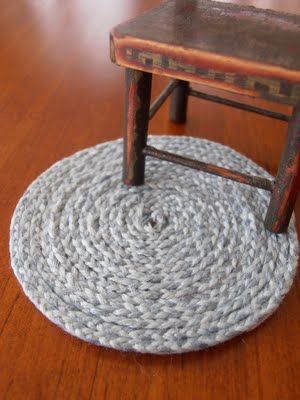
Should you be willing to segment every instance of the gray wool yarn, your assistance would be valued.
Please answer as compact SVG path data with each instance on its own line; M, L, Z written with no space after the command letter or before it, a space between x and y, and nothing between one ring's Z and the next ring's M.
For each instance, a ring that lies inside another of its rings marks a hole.
M18 203L11 224L10 250L13 269L26 294L44 315L68 332L89 342L117 349L154 353L177 353L206 348L227 340L256 326L276 309L291 286L296 269L298 254L298 240L293 219L287 234L275 235L265 230L263 223L269 199L269 193L221 178L168 163L147 158L146 185L139 187L125 187L121 182L122 156L122 140L115 140L81 151L55 164L34 181ZM248 159L223 145L190 137L153 136L149 138L150 145L248 173L270 177L265 171Z

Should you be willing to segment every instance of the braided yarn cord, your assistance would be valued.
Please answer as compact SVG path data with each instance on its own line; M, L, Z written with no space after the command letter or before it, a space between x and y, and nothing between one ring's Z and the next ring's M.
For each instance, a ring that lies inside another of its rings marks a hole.
M10 249L12 267L26 294L43 314L66 331L89 342L117 349L154 353L177 353L206 348L227 340L258 325L276 309L291 286L297 268L298 246L294 217L286 234L275 235L265 229L263 223L271 193L221 178L150 158L146 159L146 183L139 187L127 187L121 183L122 161L122 140L117 140L104 143L77 153L55 164L32 183L17 205L11 224ZM162 136L150 136L149 144L165 150L251 174L269 177L268 173L245 157L223 145L190 137Z

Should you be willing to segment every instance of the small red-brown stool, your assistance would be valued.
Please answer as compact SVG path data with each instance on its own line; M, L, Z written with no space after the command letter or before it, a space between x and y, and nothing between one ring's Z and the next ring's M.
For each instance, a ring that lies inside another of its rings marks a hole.
M115 27L111 33L111 58L113 62L126 68L126 130L124 138L124 153L123 182L128 185L140 185L144 184L145 164L145 157L150 156L176 163L270 191L271 197L265 221L266 228L275 233L286 232L295 204L300 182L300 16L272 11L205 0L170 0L134 19ZM186 119L188 96L193 96L286 121L289 125L285 146L275 180L245 174L166 152L147 145L148 122L171 94L170 120L182 124ZM200 92L192 89L189 82L200 83L229 91L284 104L292 105L294 110L291 118L286 115ZM154 103L150 106L152 74L163 75L172 78L169 84Z

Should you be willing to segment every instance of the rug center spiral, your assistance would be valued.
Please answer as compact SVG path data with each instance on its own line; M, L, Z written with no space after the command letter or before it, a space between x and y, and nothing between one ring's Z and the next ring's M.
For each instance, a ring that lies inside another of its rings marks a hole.
M141 219L141 223L146 231L148 231L151 233L156 233L160 232L168 225L169 221L169 217L162 211L164 210L150 210L144 207L143 208Z
M121 183L122 153L122 141L113 141L85 150L59 162L36 180L25 193L15 211L11 226L10 250L13 268L26 294L47 317L70 333L90 342L119 349L155 353L176 353L204 348L224 341L255 326L274 311L291 285L296 270L298 251L296 230L293 220L287 234L276 236L264 231L263 219L269 199L269 194L233 182L173 165L148 159L145 186L127 187ZM244 170L255 175L267 174L262 169L232 150L218 144L193 138L169 137L149 137L150 143L165 150L213 163L218 162L227 168Z

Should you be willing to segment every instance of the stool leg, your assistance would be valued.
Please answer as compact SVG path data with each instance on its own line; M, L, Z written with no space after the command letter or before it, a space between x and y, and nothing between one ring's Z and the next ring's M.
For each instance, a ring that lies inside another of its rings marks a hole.
M186 122L187 114L188 96L189 86L189 82L183 81L179 81L178 85L174 90L171 96L171 101L169 113L169 117L172 122L179 123L184 123Z
M147 138L149 118L149 113L151 92L152 74L131 69L126 69L126 95L125 104L126 108L125 121L124 151L123 156L123 182L127 185L133 185L135 186L144 184L145 161L145 157L142 152L147 142Z
M300 184L300 105L295 108L293 116L289 123L288 133L285 145L276 179L274 188L265 221L265 225L267 229L275 233L285 232L289 224L296 200Z

